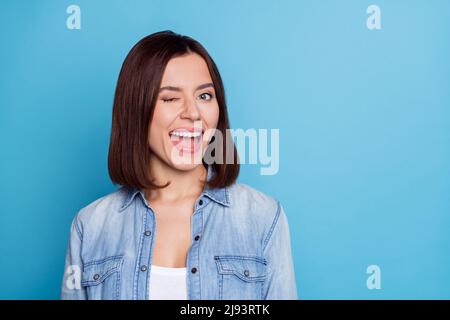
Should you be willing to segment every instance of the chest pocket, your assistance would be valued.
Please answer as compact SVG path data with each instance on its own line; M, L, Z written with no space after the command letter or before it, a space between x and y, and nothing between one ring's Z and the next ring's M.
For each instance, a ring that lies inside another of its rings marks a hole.
M229 300L234 299L240 300L251 299L257 300L262 298L262 291L264 282L266 279L267 267L267 263L264 258L256 256L222 255L218 256L214 256L218 272L219 288L219 299Z
M121 272L123 260L123 256L112 256L102 259L88 262L84 264L84 269L82 274L81 285L86 288L87 296L89 300L115 300L120 298L120 292Z

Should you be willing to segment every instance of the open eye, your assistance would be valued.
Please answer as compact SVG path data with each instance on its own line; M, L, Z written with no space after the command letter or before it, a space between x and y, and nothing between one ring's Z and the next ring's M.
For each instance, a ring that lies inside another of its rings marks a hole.
M207 93L203 93L198 97L202 100L206 100L207 101L211 100L213 96L211 95L213 94Z

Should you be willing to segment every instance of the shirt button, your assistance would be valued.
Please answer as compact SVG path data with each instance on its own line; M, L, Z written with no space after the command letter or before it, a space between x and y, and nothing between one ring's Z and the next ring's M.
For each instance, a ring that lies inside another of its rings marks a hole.
M95 274L93 277L93 278L96 282L100 277L100 275L99 274Z
M142 265L140 269L142 272L148 271L147 270L147 266L143 265Z
M145 233L145 236L150 236L151 235L151 231L150 230L146 230L148 231L145 231L144 235Z
M194 239L196 240L194 241L198 241L200 238L199 234L198 236L197 234Z
M244 273L245 276L248 277L250 275L249 270L245 270Z
M202 201L200 198L199 203L200 206L203 205L203 199Z
M195 274L197 272L197 268L193 267L191 270L191 272Z

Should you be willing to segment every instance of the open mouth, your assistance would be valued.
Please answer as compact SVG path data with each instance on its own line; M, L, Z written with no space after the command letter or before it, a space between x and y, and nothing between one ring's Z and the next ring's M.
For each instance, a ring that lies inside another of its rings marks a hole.
M203 131L197 130L199 131L176 130L169 132L170 139L172 143L177 149L188 153L192 153L196 152L199 148L201 144L203 133Z

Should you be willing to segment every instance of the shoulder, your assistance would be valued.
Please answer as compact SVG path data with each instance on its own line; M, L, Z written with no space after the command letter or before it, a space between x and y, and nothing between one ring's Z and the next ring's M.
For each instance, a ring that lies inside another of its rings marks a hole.
M270 211L273 211L277 209L279 202L277 199L255 188L243 183L237 182L227 188L230 196L230 201L232 205L242 206L242 205L257 209L262 209Z
M97 225L104 223L110 217L114 215L118 214L127 196L127 189L124 187L120 187L120 188L93 201L80 209L76 215L74 219L77 224L78 228L82 228L83 226L92 225L92 224Z
M256 219L270 225L277 220L279 215L284 213L281 203L278 199L244 183L236 182L228 188L229 197L232 211L236 212L245 218Z
M268 242L273 236L275 230L278 230L277 234L286 234L289 228L286 214L282 205L278 199L261 191L246 184L237 182L228 188L229 198L230 203L229 212L234 220L248 233L255 234L266 247Z

